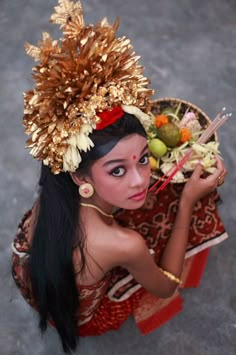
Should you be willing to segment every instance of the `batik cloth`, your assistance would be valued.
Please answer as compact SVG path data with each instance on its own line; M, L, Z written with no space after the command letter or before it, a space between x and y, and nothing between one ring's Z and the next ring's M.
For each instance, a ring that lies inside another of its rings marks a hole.
M181 311L183 302L179 292L181 288L195 287L199 285L206 263L210 247L223 241L228 237L217 210L218 193L215 191L196 204L192 218L182 277L183 283L176 291L173 296L167 299L161 299L149 293L138 284L127 270L120 267L116 267L106 274L102 280L91 286L83 286L78 284L78 296L80 300L80 309L77 316L78 322L78 336L99 335L111 330L118 329L129 316L133 316L141 333L146 334L157 328ZM137 210L120 210L116 212L115 218L121 225L135 230L141 234L157 264L170 236L178 207L179 198L184 184L170 184L156 196L150 192L143 207ZM37 309L35 301L32 295L29 276L29 258L30 246L27 240L27 233L31 215L31 210L25 215L18 228L17 234L13 243L13 277L23 296L30 305Z

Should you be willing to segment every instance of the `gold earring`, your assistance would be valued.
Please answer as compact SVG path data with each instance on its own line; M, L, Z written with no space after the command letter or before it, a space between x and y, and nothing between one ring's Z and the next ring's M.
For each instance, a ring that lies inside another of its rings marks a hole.
M94 189L92 185L89 183L82 183L84 184L80 185L79 189L79 193L81 197L87 198L91 197L94 193Z

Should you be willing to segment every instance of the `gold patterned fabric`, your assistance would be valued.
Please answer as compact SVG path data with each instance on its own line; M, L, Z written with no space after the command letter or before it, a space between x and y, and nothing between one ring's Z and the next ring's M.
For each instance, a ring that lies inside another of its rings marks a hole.
M98 335L113 329L118 329L129 316L133 316L141 333L145 334L157 328L181 311L183 302L178 289L172 297L164 300L152 295L142 288L127 270L117 266L109 272L96 284L89 286L78 285L78 296L81 302L81 308L78 314L78 334L82 336L93 335ZM146 202L143 207L137 210L125 211L121 210L117 212L115 218L122 225L138 231L144 238L157 263L163 251L170 236L178 205L179 198L184 184L176 185L170 184L157 196L149 192ZM206 263L210 247L223 241L228 237L218 213L217 204L219 196L216 191L198 202L193 213L182 277L183 283L182 288L195 287L199 285ZM19 228L13 244L13 276L22 294L31 305L36 308L35 302L32 296L28 272L28 258L30 247L27 241L27 234L31 211L24 216Z

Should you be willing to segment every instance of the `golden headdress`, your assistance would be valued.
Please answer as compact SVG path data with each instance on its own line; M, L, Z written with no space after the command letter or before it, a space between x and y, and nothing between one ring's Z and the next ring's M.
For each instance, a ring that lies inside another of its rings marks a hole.
M124 110L132 112L133 105L138 117L144 125L149 116L139 110L147 111L153 91L148 88L149 82L147 78L143 76L143 67L137 63L141 57L135 56L130 40L125 37L115 37L120 22L116 20L113 25L109 24L106 18L95 25L85 25L81 3L67 0L59 0L59 6L55 6L55 12L51 17L51 22L60 25L64 35L63 39L55 40L47 33L43 33L43 37L37 47L26 43L25 47L27 53L40 63L33 70L33 77L35 81L35 88L24 93L24 115L23 122L26 133L32 137L27 141L27 146L31 149L30 153L36 158L51 168L52 172L56 174L62 171L75 171L78 167L81 160L80 151L86 151L94 146L89 136L101 119L99 113L123 105Z

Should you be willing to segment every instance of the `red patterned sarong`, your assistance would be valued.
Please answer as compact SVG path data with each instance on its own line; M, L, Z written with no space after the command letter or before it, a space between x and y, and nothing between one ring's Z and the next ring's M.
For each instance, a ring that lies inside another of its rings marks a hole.
M98 335L110 330L118 329L129 316L133 315L138 327L143 335L155 329L170 319L182 309L182 302L178 288L173 296L167 299L160 299L144 290L125 269L118 267L109 272L99 283L88 287L78 285L81 307L78 316L78 332L79 336ZM150 192L144 206L138 210L125 211L121 210L116 213L116 219L122 225L138 231L145 239L148 247L153 253L157 264L170 236L177 210L179 198L184 184L176 185L169 184L161 193L156 196ZM207 260L209 247L224 240L228 237L217 211L216 203L219 197L216 191L198 202L193 213L182 278L183 282L182 288L198 286ZM18 232L13 244L13 276L24 297L35 308L35 303L32 297L28 274L28 255L30 247L27 243L25 236L27 232L27 220L30 216L30 213L25 216L19 227Z

